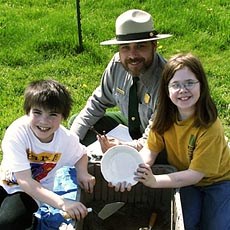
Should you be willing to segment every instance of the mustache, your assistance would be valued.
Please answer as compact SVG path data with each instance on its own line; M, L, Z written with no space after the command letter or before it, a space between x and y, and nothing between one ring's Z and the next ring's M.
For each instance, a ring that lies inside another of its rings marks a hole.
M139 62L143 62L145 60L142 58L128 58L127 61L127 63Z

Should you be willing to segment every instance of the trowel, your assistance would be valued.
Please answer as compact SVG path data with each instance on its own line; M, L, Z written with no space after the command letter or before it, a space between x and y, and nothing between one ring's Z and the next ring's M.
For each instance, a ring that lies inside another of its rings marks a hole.
M92 211L96 213L100 219L104 220L115 213L116 212L123 206L124 206L125 202L114 202L112 203L106 204L100 211L98 214L95 210L92 210L92 208L88 208L88 212L92 212ZM66 219L70 218L69 214L67 212L63 212L63 210L61 213L64 218Z
M115 213L116 212L122 207L124 206L125 202L114 202L112 203L106 204L100 211L98 214L98 217L102 219L103 220L104 220Z

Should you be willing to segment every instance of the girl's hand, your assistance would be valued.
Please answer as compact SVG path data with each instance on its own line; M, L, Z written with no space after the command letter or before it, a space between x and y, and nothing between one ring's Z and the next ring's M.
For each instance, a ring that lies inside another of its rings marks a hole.
M150 165L146 164L140 164L135 173L136 177L134 179L139 182L143 183L145 186L150 187L154 187L155 183L156 183L156 179L153 173L152 172Z

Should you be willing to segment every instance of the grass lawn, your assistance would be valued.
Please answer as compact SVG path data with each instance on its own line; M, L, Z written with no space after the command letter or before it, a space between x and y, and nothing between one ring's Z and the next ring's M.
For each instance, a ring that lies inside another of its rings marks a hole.
M169 33L174 34L172 38L159 41L158 50L166 59L179 52L191 52L200 57L208 76L211 92L219 111L219 115L224 125L226 136L230 137L230 110L229 77L230 69L229 60L230 54L229 50L230 32L229 20L230 4L228 0L205 0L199 1L193 0L189 1L173 0L169 1L155 0L135 0L106 0L80 0L83 45L84 51L79 53L79 46L76 13L76 2L72 0L2 0L0 4L0 86L1 93L0 97L1 103L0 118L0 139L2 139L5 130L12 121L23 114L22 105L24 88L31 81L37 79L55 79L66 85L72 94L75 102L72 114L81 111L87 99L99 83L103 71L113 54L117 50L117 46L99 46L100 41L111 39L115 35L114 24L118 15L131 8L137 8L145 10L152 14L154 18L156 30L161 33Z

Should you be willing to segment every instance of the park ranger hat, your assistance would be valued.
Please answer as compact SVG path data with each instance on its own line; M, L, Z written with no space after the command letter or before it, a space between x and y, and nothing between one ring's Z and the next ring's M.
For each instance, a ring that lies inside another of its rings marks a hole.
M117 18L115 26L116 28L116 38L114 38L110 40L104 41L99 44L104 45L114 45L121 44L134 43L150 41L162 39L164 39L173 36L169 34L158 34L154 28L154 23L151 15L148 13L144 11L136 9L126 11Z

